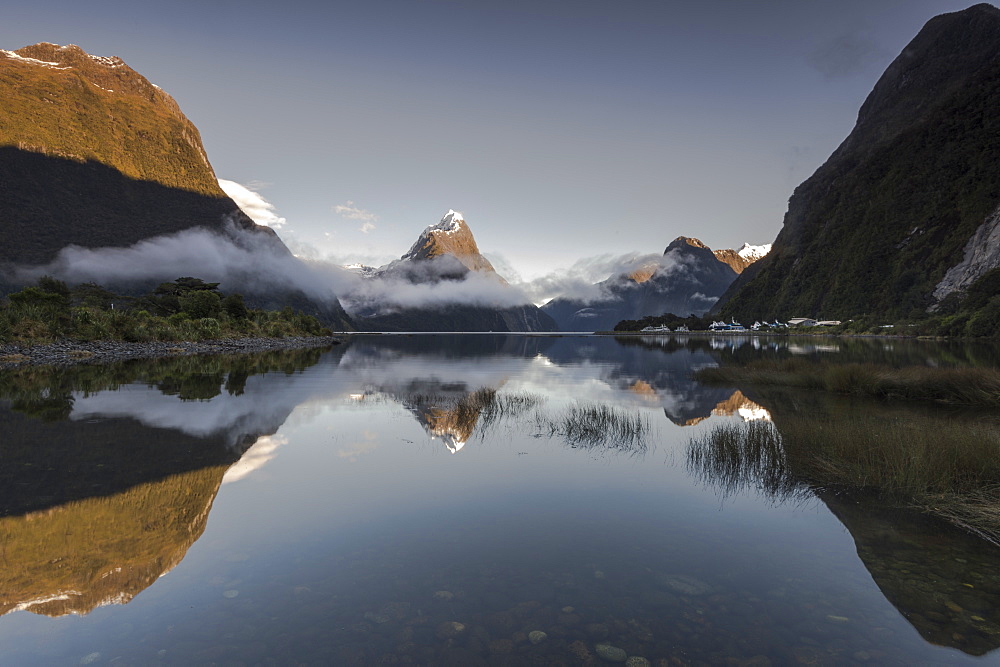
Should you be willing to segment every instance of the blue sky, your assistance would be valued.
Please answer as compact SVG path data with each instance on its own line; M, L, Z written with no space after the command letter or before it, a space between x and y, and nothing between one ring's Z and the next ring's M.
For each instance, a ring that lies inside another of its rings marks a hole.
M116 55L173 96L199 128L217 176L253 187L286 222L278 231L295 249L341 260L381 263L404 253L425 226L435 223L450 207L463 212L480 245L503 273L533 278L584 257L659 252L677 235L694 236L716 249L774 240L792 190L821 164L852 128L857 110L883 70L930 17L972 4L945 0L654 1L650 0L491 2L369 0L361 2L170 2L154 3L97 1L20 3L4 9L0 48L14 49L40 41L77 44L95 55Z

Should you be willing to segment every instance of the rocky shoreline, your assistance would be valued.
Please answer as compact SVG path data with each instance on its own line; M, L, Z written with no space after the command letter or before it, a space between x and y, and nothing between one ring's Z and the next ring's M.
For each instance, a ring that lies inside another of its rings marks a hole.
M106 363L125 360L210 354L235 354L329 346L340 344L342 339L332 336L317 337L253 338L216 340L193 342L183 341L151 342L90 341L86 342L65 341L38 345L20 345L14 344L0 345L0 369L28 365L51 365L60 366L84 363Z

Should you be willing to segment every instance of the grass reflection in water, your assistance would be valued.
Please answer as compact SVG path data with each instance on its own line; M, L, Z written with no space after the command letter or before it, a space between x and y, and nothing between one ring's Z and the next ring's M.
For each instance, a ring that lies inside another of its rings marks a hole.
M884 409L858 407L855 411L827 414L820 418L791 411L775 415L776 422L721 423L705 435L691 439L688 450L688 469L728 494L752 487L781 500L807 494L810 488L836 488L874 493L895 505L917 507L1000 544L1000 422L989 419L961 419L939 415L910 412L893 415Z

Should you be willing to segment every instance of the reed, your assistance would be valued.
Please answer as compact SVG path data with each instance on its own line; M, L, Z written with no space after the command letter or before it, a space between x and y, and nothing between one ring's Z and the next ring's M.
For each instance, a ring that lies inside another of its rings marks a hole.
M565 413L554 418L536 414L536 425L550 436L560 436L572 447L590 449L601 448L632 454L643 454L649 449L648 438L650 430L650 422L646 416L603 404L583 404L569 407Z
M752 490L776 501L784 501L810 495L810 487L791 470L787 461L781 436L771 422L756 421L745 423L727 423L719 425L707 433L692 438L687 449L687 467L689 472L706 484L717 487L724 497Z
M877 494L889 503L918 508L1000 543L1000 421L983 419L968 422L916 415L893 419L880 415L850 415L840 418L783 417L780 428L768 423L722 424L688 443L688 467L706 482L718 486L726 495L752 487L776 499L798 496L812 488L833 488Z

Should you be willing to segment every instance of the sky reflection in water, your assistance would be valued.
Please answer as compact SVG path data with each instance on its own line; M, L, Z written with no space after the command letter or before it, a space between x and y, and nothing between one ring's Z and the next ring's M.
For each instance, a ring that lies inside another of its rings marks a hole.
M605 642L632 655L684 664L727 659L777 663L956 663L995 650L996 549L930 521L825 493L778 498L747 489L732 495L687 466L689 438L719 421L769 417L769 408L732 389L699 386L690 371L750 355L787 354L735 340L498 336L359 337L324 354L271 360L252 368L219 360L193 376L190 362L121 368L117 375L136 380L119 387L64 370L52 391L36 378L4 379L0 418L4 439L0 644L4 662L18 664L184 664L231 661L349 664L581 664ZM569 409L605 408L602 428L632 417L645 426L633 445L582 439L564 421ZM791 352L925 363L937 354L931 347L869 345L826 351L806 341ZM533 630L548 636L535 645L527 637Z

